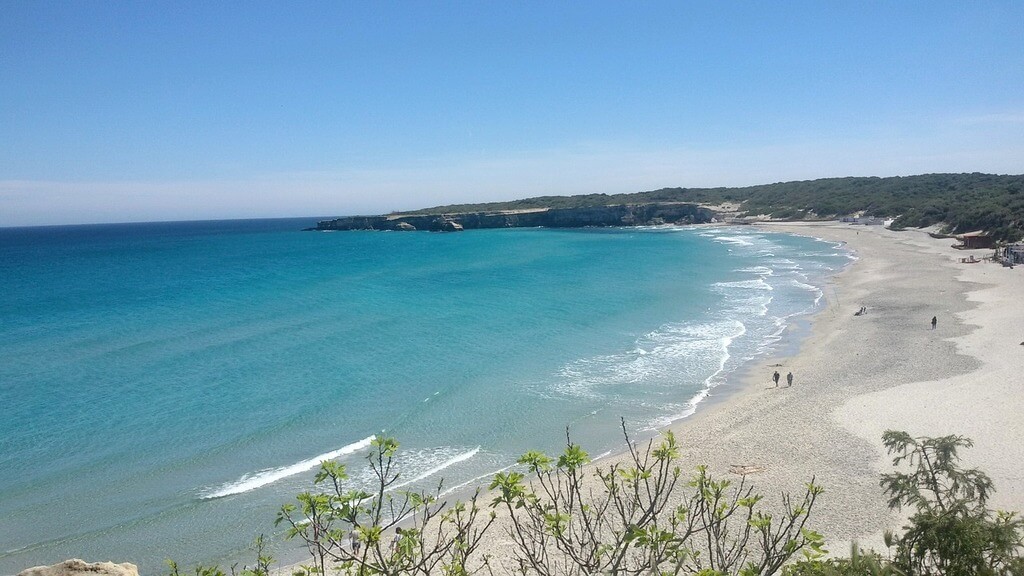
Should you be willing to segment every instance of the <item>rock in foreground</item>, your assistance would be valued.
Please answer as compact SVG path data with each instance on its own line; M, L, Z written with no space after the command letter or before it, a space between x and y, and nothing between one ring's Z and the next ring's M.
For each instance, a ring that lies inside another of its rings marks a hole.
M138 576L138 569L136 565L129 563L116 564L111 562L105 562L89 563L79 559L72 559L50 566L40 566L29 568L19 573L18 576Z

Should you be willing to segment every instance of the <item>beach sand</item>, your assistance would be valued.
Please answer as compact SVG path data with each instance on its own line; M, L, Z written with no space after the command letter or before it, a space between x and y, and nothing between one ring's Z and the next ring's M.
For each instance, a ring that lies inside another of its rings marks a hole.
M915 436L964 435L973 439L976 445L962 454L966 465L979 467L991 476L998 491L990 502L1000 508L1024 511L1024 391L1020 375L1024 366L1024 307L1015 301L1024 293L1024 274L992 263L961 264L958 259L968 254L949 247L953 240L932 238L920 231L894 232L883 228L832 223L765 224L764 228L844 242L857 253L858 261L834 278L825 291L826 307L813 318L811 333L794 357L759 359L741 381L712 393L726 397L672 428L684 445L686 464L706 463L716 475L728 476L733 465L754 466L765 470L747 477L770 502L781 490L797 493L812 476L826 489L809 524L827 537L830 550L845 555L851 541L883 551L882 532L900 526L903 518L888 510L879 483L879 475L892 469L880 440L885 429L904 430ZM770 376L776 369L782 374L793 371L794 386L774 388ZM938 327L932 331L929 319L938 317ZM854 316L861 306L867 306L867 314ZM991 251L972 251L978 258Z
M825 489L807 526L824 534L831 552L846 556L852 541L884 553L883 531L901 526L902 516L888 509L879 482L880 474L892 468L880 441L885 429L904 430L915 436L964 435L973 439L976 445L962 454L965 464L979 467L993 478L997 491L990 503L1002 509L1024 510L1024 381L1024 307L1014 300L1024 294L1024 271L1007 269L993 263L961 264L958 259L969 254L986 257L990 251L961 252L950 248L951 239L934 239L921 231L896 232L881 228L834 223L766 223L757 227L846 243L859 258L826 286L823 309L812 318L810 332L793 357L757 358L748 371L715 389L694 415L670 426L682 446L684 472L706 463L713 476L739 479L732 470L741 465L757 471L746 476L770 509L784 490L798 496L811 478ZM493 555L494 568L511 568L511 545L500 520L481 552ZM605 467L628 459L627 453L603 458L594 465ZM770 379L775 369L783 376L777 389ZM794 386L785 387L785 373L794 373ZM930 319L938 318L938 327L932 331ZM867 314L853 315L864 305Z

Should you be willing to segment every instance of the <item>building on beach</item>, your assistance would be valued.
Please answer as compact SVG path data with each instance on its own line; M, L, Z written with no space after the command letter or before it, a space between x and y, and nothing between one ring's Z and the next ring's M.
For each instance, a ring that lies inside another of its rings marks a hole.
M1024 264L1024 243L1017 243L1004 246L997 250L997 256L998 260L1007 265L1011 265Z
M955 237L959 243L952 246L957 249L979 249L992 248L994 245L994 239L987 233L983 231L976 231L958 235Z
M845 216L840 219L841 222L853 224L868 225L885 225L885 219L881 218L865 216Z

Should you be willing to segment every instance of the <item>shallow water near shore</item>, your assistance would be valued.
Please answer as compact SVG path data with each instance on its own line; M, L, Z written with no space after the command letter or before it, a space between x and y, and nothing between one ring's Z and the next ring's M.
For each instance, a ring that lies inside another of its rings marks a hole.
M275 509L309 486L318 461L330 457L346 463L360 482L369 439L384 432L402 442L403 484L452 488L505 467L527 448L558 452L566 425L592 455L619 448L619 417L639 436L692 413L697 402L753 358L779 350L786 327L819 306L826 278L850 261L848 253L831 243L743 227L555 230L537 229L480 230L457 234L297 231L313 222L307 219L0 229L0 458L0 575L73 557L136 562L143 574L161 573L165 557L187 564L246 560L246 547L258 533L272 534Z

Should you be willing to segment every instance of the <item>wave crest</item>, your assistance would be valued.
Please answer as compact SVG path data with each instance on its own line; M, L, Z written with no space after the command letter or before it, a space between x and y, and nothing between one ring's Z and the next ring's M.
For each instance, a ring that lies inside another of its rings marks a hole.
M320 465L322 461L332 460L368 447L376 437L372 435L361 440L342 447L336 450L313 457L288 466L263 470L250 474L243 475L240 479L225 484L201 496L202 499L215 499L251 491L297 474L311 470Z

